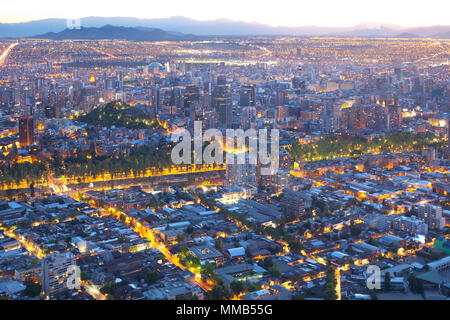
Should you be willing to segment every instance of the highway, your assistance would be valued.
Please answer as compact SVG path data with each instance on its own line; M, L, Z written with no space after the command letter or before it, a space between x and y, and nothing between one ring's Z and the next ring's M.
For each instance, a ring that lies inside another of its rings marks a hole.
M6 59L14 47L18 45L18 42L11 44L0 56L0 67L4 65L3 64L6 60Z

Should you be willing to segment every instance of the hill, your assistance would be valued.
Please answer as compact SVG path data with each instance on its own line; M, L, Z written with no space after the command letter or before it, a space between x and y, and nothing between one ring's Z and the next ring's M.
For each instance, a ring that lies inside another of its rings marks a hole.
M200 38L192 35L186 35L179 33L173 33L162 30L163 29L141 27L137 28L106 25L99 28L95 27L82 27L79 29L66 29L57 33L51 32L30 37L31 38L57 40L104 40L102 39L111 40L116 39L120 40L141 41L172 41L195 40Z
M141 109L131 106L120 101L115 101L101 105L88 113L77 118L76 120L82 122L95 126L110 127L114 126L117 127L122 127L132 129L160 129L162 128L155 118Z

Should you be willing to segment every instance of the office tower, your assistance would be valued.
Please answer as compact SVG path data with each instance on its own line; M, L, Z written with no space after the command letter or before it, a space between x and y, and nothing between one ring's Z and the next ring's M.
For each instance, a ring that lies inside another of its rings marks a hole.
M21 117L19 120L19 141L21 146L27 146L34 143L34 127L33 118L34 117L31 116L27 117Z
M281 121L281 119L289 116L289 107L285 105L278 105L277 110L277 120L280 121Z
M110 77L105 80L105 89L107 90L111 90L115 89L116 85L115 87L115 82L116 80L112 77Z
M171 104L179 108L183 108L184 106L184 88L179 86L175 86L177 87L173 87L172 91L171 100Z
M253 85L246 85L248 86L243 86L240 91L239 100L239 105L244 107L249 106L255 106L255 86Z
M123 71L121 70L117 71L116 70L116 75L115 88L118 90L122 90L123 88Z
M448 148L448 152L450 155L450 119L448 119L447 122L447 133L448 145L447 150Z
M395 69L394 67L394 73L398 81L402 81L403 79L403 71L400 67L396 67Z
M287 92L283 91L278 91L276 92L276 96L275 105L277 106L284 105L286 104Z
M389 117L390 121L390 126L401 126L402 122L402 110L401 106L397 105L389 105L388 108Z
M160 111L160 88L157 86L156 86L151 89L151 98L153 109L154 107L155 114L158 114Z
M192 112L190 111L193 111L195 105L199 103L200 99L200 89L197 85L193 84L190 84L185 87L184 92L184 112L185 116L189 116Z
M420 77L415 77L413 80L412 88L412 92L417 93L422 93L424 90L423 82L422 82Z
M212 104L219 116L219 120L223 125L228 127L232 122L232 112L231 91L229 85L217 85L213 87L212 98Z
M9 88L5 87L0 89L0 104L3 104L7 106L12 106L14 103L14 96L15 92L13 88Z
M60 108L54 105L48 105L44 107L44 113L46 117L46 118L50 119L55 118L59 118L60 116Z
M74 103L81 103L82 99L82 93L83 83L79 80L75 80L73 84L72 94L72 98Z
M227 76L220 75L218 76L217 77L217 85L225 85L227 84L226 77Z
M76 260L75 255L69 252L62 253L56 252L47 256L43 259L41 263L42 281L42 290L46 296L51 297L63 292L68 289L67 284L68 277L70 276L68 273L68 268L73 265L76 265Z
M327 133L332 133L337 131L340 127L340 118L334 115L323 115L320 119L321 128L322 132Z
M235 185L243 187L249 187L256 188L257 184L257 165L249 163L249 153L245 153L245 161L241 164L236 162L236 158L233 164L226 164L226 179L225 183L227 186L231 186Z
M349 108L342 109L342 119L343 121L346 125L348 129L361 129L366 127L367 123L367 118L364 106L351 106L353 107Z
M297 218L305 214L305 201L308 197L308 195L304 193L294 191L286 188L282 190L284 194L282 204L281 202L283 212L288 216L293 216Z
M292 88L295 93L300 93L300 91L305 89L306 87L306 80L302 77L296 77L292 78Z
M256 124L255 120L257 119L256 107L252 106L246 106L241 109L240 123L242 127L242 129L246 130L253 127L251 126Z

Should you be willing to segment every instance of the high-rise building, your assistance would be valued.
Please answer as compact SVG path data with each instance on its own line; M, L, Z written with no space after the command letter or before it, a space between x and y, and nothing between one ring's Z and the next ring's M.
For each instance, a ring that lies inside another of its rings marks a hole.
M448 147L448 152L450 155L450 119L448 119L447 122L447 131Z
M295 93L299 93L306 88L306 80L302 77L296 77L292 78L292 88Z
M392 228L395 230L399 230L413 234L421 234L426 235L428 232L428 225L423 221L422 220L411 217L399 216L401 217L395 217L392 221Z
M390 121L390 126L401 126L402 122L402 110L401 106L397 105L389 105L388 108L389 117Z
M303 216L305 213L305 198L308 196L301 192L297 192L286 188L282 190L284 194L282 203L282 209L286 215L297 217Z
M227 186L231 186L235 185L243 187L250 186L256 188L257 184L256 178L257 174L257 165L249 163L249 154L245 152L245 159L244 163L237 163L236 158L233 164L228 164L227 162L226 169L226 179L225 183Z
M115 88L118 90L122 90L123 88L123 81L124 75L122 70L118 70L117 72L116 70L116 75Z
M435 229L442 230L445 226L445 217L442 216L442 207L428 204L418 205L418 218L426 222L427 224L429 229Z
M286 104L287 92L283 91L278 91L276 92L276 96L275 105L277 106L284 105Z
M184 95L184 110L185 116L189 116L193 110L195 104L199 103L201 95L200 94L200 89L197 85L193 84L192 84L185 86Z
M217 85L226 85L227 83L226 76L220 75L217 78Z
M46 118L52 119L53 118L59 118L60 116L60 109L58 106L54 105L48 105L44 107L44 111Z
M239 100L239 105L244 107L247 106L255 106L255 86L253 85L248 85L246 86L242 86L240 91Z
M228 127L232 122L232 112L231 91L229 85L217 85L213 87L212 98L212 103L218 114L220 122L224 125Z
M69 252L62 253L56 252L47 256L43 259L41 263L42 281L42 290L46 296L51 297L63 292L68 289L67 285L67 281L69 276L68 272L69 267L76 264L76 260L75 255Z
M19 120L19 141L21 146L27 146L34 143L34 127L33 118L34 117L30 116L28 117L21 117Z
M395 68L394 69L394 73L398 81L402 81L403 79L403 72L402 68L398 67L397 67Z
M155 114L158 114L160 111L161 106L160 105L160 90L159 86L156 86L151 89L151 98L153 109L154 107Z

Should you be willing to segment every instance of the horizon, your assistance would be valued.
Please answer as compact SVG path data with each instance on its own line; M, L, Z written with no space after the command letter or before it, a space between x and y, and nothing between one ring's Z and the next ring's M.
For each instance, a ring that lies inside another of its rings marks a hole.
M166 19L181 17L203 22L207 21L228 20L236 22L255 23L266 25L272 27L287 27L292 28L309 26L339 28L353 27L359 25L390 25L406 28L438 26L450 26L445 10L435 10L442 6L439 0L430 0L425 7L419 0L406 3L404 1L392 2L388 0L380 0L375 7L370 3L365 4L355 0L347 0L337 3L331 0L324 0L320 4L312 3L293 3L288 0L279 0L275 6L270 0L241 2L237 0L231 0L226 3L197 0L186 2L179 0L172 0L161 3L140 3L136 0L129 0L126 7L116 0L110 1L98 1L94 3L84 0L78 1L75 6L69 6L65 3L55 3L50 0L45 0L38 2L26 0L19 0L2 9L0 16L0 22L5 24L26 22L49 19L70 19L92 17L111 18Z
M256 21L246 21L227 18L206 19L204 20L196 19L184 16L170 16L159 18L142 18L130 16L102 16L96 15L94 16L85 16L77 18L83 20L83 19L92 18L119 19L136 19L145 21L146 20L166 20L178 18L188 19L197 22L214 22L225 21L239 23L256 24L273 28L301 28L306 27L329 28L350 28L360 26L366 26L375 29L379 27L395 27L403 29L437 27L445 27L450 26L450 24L442 24L438 23L426 25L415 25L409 26L386 22L372 22L368 21L356 23L351 25L340 26L334 25L306 24L292 26L284 25L273 25ZM49 17L47 18L26 20L22 21L13 21L9 22L0 20L0 24L14 24L27 23L48 20L69 20L72 18L58 17ZM117 27L121 25L113 25Z

